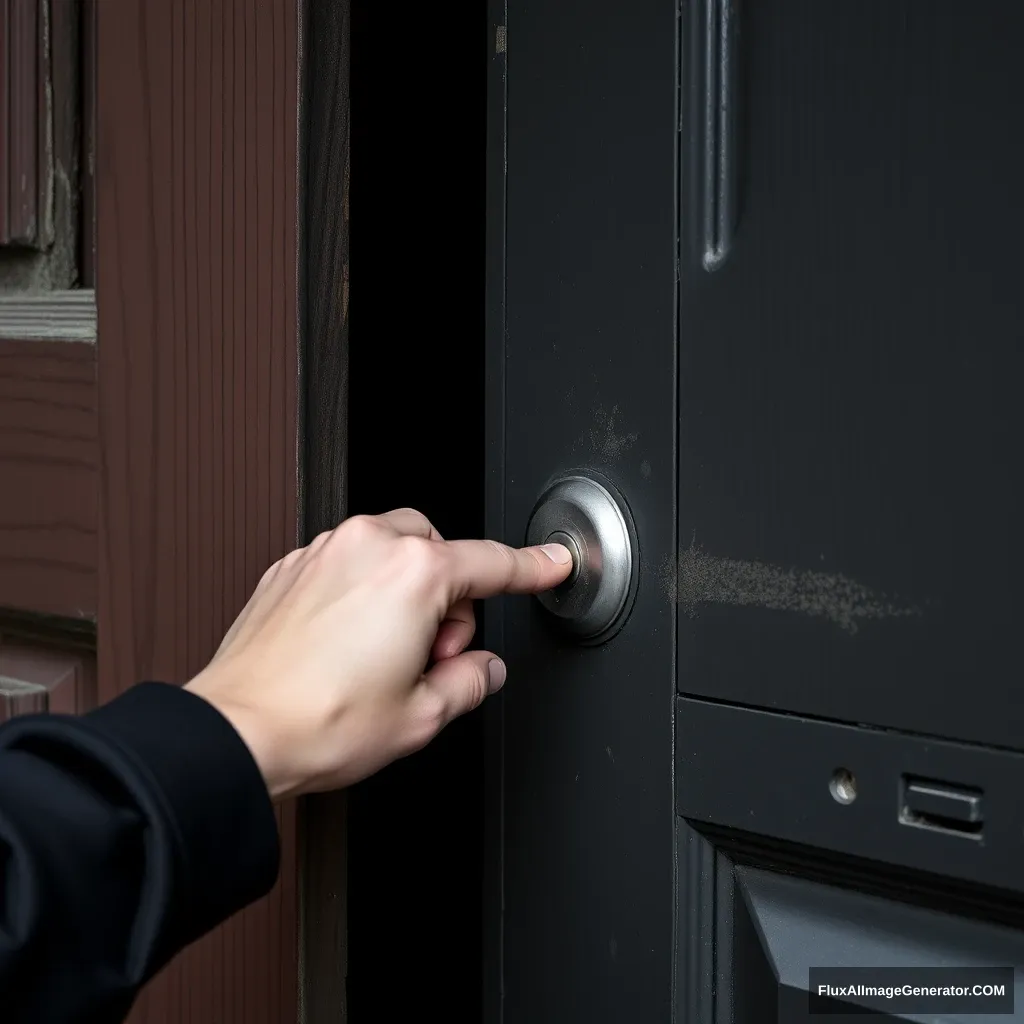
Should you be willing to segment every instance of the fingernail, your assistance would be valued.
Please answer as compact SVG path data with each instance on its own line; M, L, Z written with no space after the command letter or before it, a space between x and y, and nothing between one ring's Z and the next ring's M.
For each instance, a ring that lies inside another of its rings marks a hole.
M498 659L492 659L488 664L488 683L489 693L493 694L499 690L505 682L506 676L506 668L502 661Z
M564 564L571 561L572 556L570 550L566 547L560 544L546 544L541 546L541 550L554 562L558 564Z

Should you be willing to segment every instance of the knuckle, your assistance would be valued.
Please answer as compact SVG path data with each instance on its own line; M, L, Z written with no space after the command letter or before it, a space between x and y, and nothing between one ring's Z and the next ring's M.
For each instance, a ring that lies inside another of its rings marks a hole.
M363 514L358 514L347 519L331 533L338 543L360 545L368 542L380 532L380 526L375 517Z
M294 568L302 556L302 548L291 552L279 560L275 568L274 579L277 579L286 584L291 578ZM274 580L268 580L269 584Z
M410 507L403 507L395 511L405 517L417 521L426 532L431 535L439 535L431 520L423 513L417 509Z
M398 542L397 547L398 553L404 567L419 584L431 584L437 581L443 573L444 560L443 549L438 543L414 536L404 536Z
M346 532L355 535L361 535L373 532L376 526L374 517L364 514L358 514L348 518L337 528L337 532Z
M408 506L404 506L394 510L395 513L413 517L422 520L426 523L426 517L417 509Z
M324 546L331 538L335 534L335 529L320 532L308 545L308 550L312 552L317 550Z

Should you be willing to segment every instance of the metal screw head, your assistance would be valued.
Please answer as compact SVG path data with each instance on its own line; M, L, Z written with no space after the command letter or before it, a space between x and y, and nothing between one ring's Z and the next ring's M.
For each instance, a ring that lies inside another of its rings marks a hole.
M833 773L829 786L831 794L838 804L850 805L857 797L857 785L856 780L852 773L845 769L840 768Z

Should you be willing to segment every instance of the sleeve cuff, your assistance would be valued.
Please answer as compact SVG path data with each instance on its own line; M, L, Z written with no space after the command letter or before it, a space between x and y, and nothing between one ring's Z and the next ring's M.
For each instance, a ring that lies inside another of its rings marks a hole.
M175 887L175 899L183 899L179 919L184 941L192 941L238 910L267 893L276 881L280 858L279 837L272 803L263 779L247 746L226 718L203 698L176 686L148 681L134 687L79 720L117 747L151 777L169 809L180 844L181 881Z

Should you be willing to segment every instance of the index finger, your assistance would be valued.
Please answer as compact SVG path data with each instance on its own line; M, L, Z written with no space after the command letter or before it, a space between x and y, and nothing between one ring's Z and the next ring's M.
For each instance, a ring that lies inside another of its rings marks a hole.
M516 549L492 540L455 540L447 543L451 568L451 582L458 596L474 599L482 599L504 593L513 594L536 594L553 588L566 579L572 568L572 557L570 551L562 545L552 544Z

